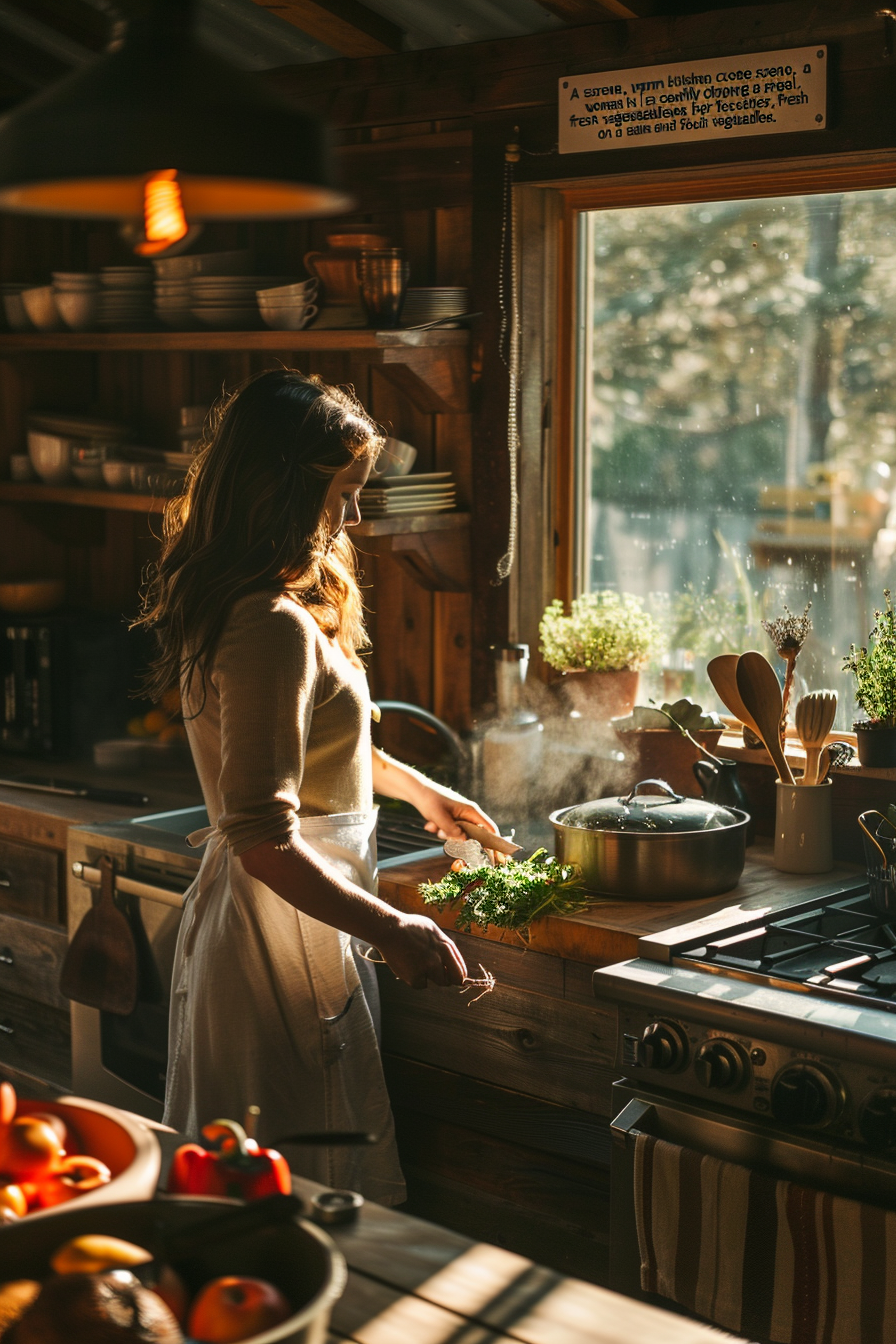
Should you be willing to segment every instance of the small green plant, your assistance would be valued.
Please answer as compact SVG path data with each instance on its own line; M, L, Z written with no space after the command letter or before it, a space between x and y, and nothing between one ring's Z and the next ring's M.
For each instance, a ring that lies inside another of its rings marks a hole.
M889 589L884 589L885 610L875 610L875 623L870 633L868 646L858 647L852 644L843 664L843 670L852 672L855 679L855 699L870 722L896 728L896 614Z
M569 615L560 599L553 601L544 612L539 628L541 640L540 650L546 662L558 671L595 671L642 670L661 647L661 632L657 623L644 609L639 599L631 594L602 591L585 594L573 600Z
M437 883L422 883L418 889L424 902L441 908L451 907L456 914L456 928L468 933L474 925L484 928L491 926L516 931L525 942L528 928L535 919L548 915L571 915L592 905L598 899L583 887L579 866L550 857L543 848L521 861L511 860L496 867L484 865L449 872Z

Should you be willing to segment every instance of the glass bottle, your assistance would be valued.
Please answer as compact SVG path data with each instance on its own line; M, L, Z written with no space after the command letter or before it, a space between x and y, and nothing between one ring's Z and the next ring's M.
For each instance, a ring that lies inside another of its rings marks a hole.
M478 787L477 800L497 823L505 827L519 825L529 817L538 784L543 755L544 727L538 716L527 704L525 685L529 662L529 645L509 643L492 646L495 670L496 710L476 727L472 744Z

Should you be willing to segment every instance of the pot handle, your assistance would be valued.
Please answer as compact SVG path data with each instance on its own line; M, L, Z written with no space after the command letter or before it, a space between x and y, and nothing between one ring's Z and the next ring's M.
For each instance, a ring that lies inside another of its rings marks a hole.
M623 805L627 805L638 795L639 791L649 786L655 786L669 794L671 800L677 803L685 801L684 796L677 794L674 790L666 781L660 779L653 778L644 780L636 784L627 796L621 800Z

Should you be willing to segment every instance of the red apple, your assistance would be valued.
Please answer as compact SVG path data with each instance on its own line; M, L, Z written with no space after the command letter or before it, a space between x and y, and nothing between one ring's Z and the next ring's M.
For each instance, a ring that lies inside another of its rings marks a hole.
M226 1276L211 1281L205 1285L194 1301L188 1319L188 1334L200 1344L235 1344L273 1327L287 1319L292 1312L290 1304L276 1287L264 1280L234 1276Z

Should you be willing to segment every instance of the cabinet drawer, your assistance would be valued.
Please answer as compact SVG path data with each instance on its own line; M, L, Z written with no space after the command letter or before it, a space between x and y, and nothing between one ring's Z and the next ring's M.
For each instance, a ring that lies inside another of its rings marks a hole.
M69 1002L59 993L59 976L68 941L65 932L39 923L0 913L0 989L66 1012Z
M0 990L0 1070L6 1065L29 1076L68 1089L71 1085L71 1035L69 1014L33 1001L20 998Z
M0 837L0 910L58 924L62 922L60 900L60 866L62 856L53 851Z

